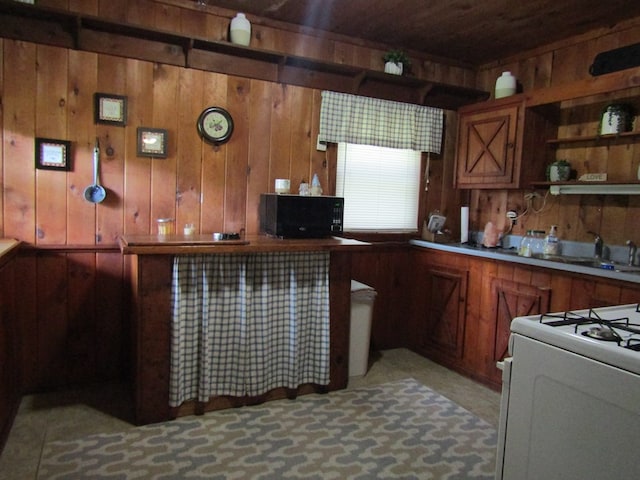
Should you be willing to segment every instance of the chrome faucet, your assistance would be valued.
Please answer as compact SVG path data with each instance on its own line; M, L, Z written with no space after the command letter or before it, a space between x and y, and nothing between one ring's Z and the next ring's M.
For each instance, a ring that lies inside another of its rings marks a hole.
M633 241L629 240L625 244L629 247L628 260L628 265L631 266L635 266L635 260L637 251L637 247L635 243Z
M598 233L591 231L586 232L595 236L594 243L594 256L599 259L602 258L603 252L603 248L604 242L601 236Z

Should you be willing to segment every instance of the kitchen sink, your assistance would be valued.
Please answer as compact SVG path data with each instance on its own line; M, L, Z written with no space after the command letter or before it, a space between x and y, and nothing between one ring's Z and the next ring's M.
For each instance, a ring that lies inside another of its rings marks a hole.
M618 272L629 273L640 273L640 266L620 265L614 265L614 270Z

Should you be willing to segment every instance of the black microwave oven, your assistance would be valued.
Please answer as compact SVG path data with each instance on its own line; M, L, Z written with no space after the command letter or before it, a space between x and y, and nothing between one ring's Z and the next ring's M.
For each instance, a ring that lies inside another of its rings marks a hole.
M344 203L344 198L329 196L306 196L287 194L261 194L259 210L260 231L268 235L284 238L320 238L340 234L342 230Z

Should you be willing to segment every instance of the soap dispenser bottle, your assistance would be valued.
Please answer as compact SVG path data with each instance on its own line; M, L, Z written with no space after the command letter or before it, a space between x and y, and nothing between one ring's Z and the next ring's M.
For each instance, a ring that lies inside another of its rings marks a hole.
M552 225L548 235L545 238L543 252L546 255L559 255L559 242L557 234L557 225Z

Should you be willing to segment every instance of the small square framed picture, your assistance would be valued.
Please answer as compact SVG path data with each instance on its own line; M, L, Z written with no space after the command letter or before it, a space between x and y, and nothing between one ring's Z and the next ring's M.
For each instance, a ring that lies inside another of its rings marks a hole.
M100 123L121 126L125 126L127 118L127 97L123 96L101 93L94 93L94 119L95 123Z
M71 170L70 159L71 141L42 138L35 138L35 168L42 169L67 171Z
M163 158L167 158L167 148L168 132L164 129L160 129L144 127L137 127L137 155L140 156Z

